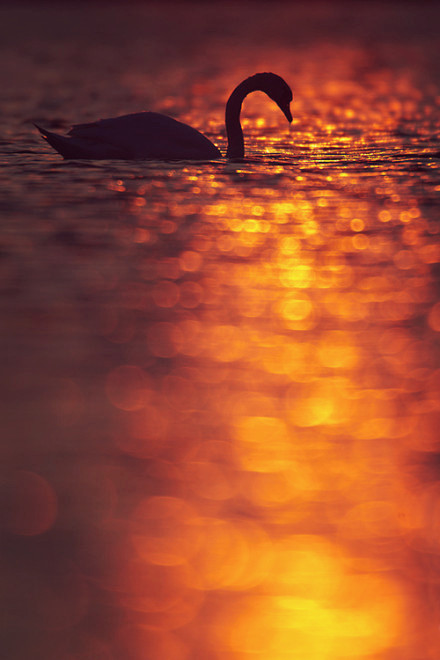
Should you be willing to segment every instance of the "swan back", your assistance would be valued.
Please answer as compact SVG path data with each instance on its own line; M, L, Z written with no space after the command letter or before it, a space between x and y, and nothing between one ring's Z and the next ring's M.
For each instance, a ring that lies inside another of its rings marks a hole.
M113 118L103 119L95 122L74 125L65 137L37 127L49 144L65 158L96 159L137 159L172 160L195 160L216 159L221 157L221 153L215 145L197 130L170 117L155 112L140 112Z
M221 156L219 150L203 135L195 129L172 118L155 112L140 112L113 118L105 119L90 123L74 125L69 134L71 138L100 143L110 144L126 153L126 158L171 159L193 159L216 158Z

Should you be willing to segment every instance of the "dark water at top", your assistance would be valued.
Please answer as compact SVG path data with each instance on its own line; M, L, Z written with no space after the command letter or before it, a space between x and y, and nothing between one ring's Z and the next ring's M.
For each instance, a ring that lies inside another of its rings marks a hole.
M10 660L437 660L439 652L440 496L439 476L440 366L438 356L440 231L438 11L434 5L389 4L250 4L0 8L2 112L0 116L2 401L1 546L3 650ZM163 112L201 129L225 154L224 105L230 91L249 74L267 70L283 75L294 91L292 128L263 94L247 98L242 115L247 154L244 162L192 162L64 161L41 140L31 122L63 132L70 124L147 109Z

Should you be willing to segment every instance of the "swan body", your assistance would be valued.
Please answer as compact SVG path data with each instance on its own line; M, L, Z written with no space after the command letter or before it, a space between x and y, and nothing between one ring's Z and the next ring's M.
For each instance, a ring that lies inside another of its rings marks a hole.
M140 159L163 160L208 160L221 158L222 154L214 144L197 130L168 116L153 112L140 112L88 123L74 125L67 135L59 135L35 125L49 144L66 159ZM292 95L290 88L282 78L272 73L259 73L246 79L235 88L228 100L226 107L225 120L228 141L227 158L244 158L244 142L240 119L242 103L244 99L250 92L259 90L265 92L280 108L288 121L292 121L290 106Z

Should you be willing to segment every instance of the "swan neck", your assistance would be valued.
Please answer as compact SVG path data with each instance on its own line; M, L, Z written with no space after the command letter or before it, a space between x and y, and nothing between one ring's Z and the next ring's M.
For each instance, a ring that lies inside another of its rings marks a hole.
M226 105L225 120L228 141L227 158L239 158L244 157L244 144L243 133L240 121L240 116L243 100L250 92L255 90L256 87L251 78L244 81L237 86L231 94Z

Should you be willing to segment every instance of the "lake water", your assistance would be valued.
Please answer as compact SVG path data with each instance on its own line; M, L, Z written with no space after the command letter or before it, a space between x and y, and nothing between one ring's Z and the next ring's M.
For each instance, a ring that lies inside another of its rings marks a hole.
M438 12L434 3L360 4L294 4L28 5L0 8L2 114L0 119L2 383L3 420L0 492L3 654L13 660L437 660L440 650L440 453L439 272L440 190ZM234 86L253 72L268 70L283 75L294 91L292 127L264 95L247 98L242 115L247 156L243 162L63 161L38 135L31 122L63 132L70 124L147 109L167 113L200 129L225 152L224 104Z

